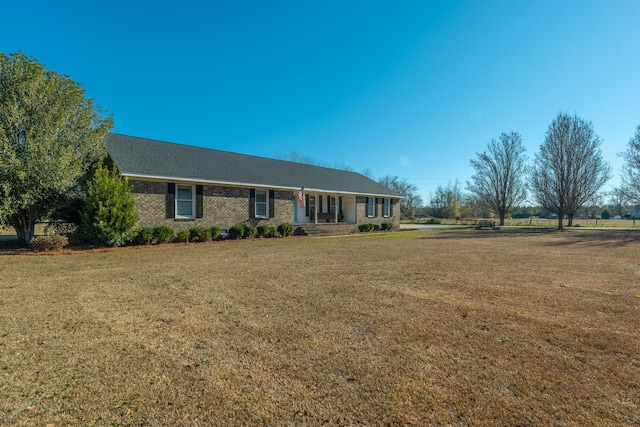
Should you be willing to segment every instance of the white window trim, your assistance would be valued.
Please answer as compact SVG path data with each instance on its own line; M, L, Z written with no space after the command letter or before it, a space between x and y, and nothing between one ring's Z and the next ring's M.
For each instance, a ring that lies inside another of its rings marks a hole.
M175 218L182 219L194 219L196 216L196 202L195 185L191 185L179 184L176 183L175 204ZM186 199L179 199L178 194L179 196L179 187L191 187L191 194L192 210L191 208L192 215L179 215L178 204L179 201L186 201Z
M269 217L269 191L267 190L260 190L256 189L255 192L254 210L255 214L255 218L266 219L270 218ZM265 194L265 215L258 215L258 198L257 196L258 192L264 192Z
M387 218L391 217L391 202L390 198L384 198L383 201L383 217Z
M372 218L375 217L375 197L368 197L368 202L366 207L367 211L367 216L368 218ZM371 204L371 211L370 213L369 204Z

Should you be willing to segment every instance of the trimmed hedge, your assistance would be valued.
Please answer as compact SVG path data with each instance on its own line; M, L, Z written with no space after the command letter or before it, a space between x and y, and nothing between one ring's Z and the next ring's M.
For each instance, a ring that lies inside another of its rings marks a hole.
M181 230L177 232L174 240L177 242L189 242L189 237L190 233L189 230Z
M153 234L155 230L151 227L141 227L137 229L135 236L133 236L132 243L136 245L149 245L153 243L154 239Z
M276 227L279 234L284 237L292 235L294 230L293 224L289 223L282 223Z
M269 230L269 226L265 225L260 225L256 228L257 232L257 236L260 237L269 237L268 234Z
M203 242L211 240L211 229L203 227L194 227L189 230L189 241L194 242Z
M211 238L211 240L217 240L219 237L221 233L221 229L215 226L210 228Z
M153 228L153 237L156 243L166 243L171 241L174 236L174 231L171 227L167 226L160 226Z
M228 231L228 238L231 239L239 239L243 238L244 234L244 229L245 229L244 225L239 224L231 227Z
M381 230L391 230L393 227L393 223L389 222L386 222L381 224Z
M256 228L249 224L244 225L244 229L243 238L251 238L255 236L257 232Z

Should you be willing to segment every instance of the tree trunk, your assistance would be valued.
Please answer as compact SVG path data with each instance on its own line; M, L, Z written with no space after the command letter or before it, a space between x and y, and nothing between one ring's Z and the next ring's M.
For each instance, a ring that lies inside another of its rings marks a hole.
M572 227L573 223L573 214L569 215L568 216L568 225L566 226L571 227Z
M505 214L506 213L500 213L499 216L499 224L500 226L504 226Z
M559 213L558 216L558 230L562 230L563 228L563 218L564 214L563 213Z
M33 238L35 233L35 218L27 211L22 210L10 220L10 224L14 227L19 242L24 245L28 245Z

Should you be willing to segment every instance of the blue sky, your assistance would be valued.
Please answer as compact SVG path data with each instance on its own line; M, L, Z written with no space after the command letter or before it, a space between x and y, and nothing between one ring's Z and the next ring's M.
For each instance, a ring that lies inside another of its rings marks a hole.
M559 111L574 113L592 122L603 143L603 155L614 169L616 185L622 161L618 156L640 123L640 1L505 1L325 1L319 2L283 1L128 1L86 2L38 0L3 4L3 24L0 28L0 52L11 53L20 50L57 72L68 75L81 84L100 106L114 113L115 132L268 157L295 152L328 166L348 166L359 173L368 169L376 179L388 174L399 176L416 185L425 202L437 186L459 181L462 187L473 173L468 161L502 132L519 131L531 159L544 139L546 128Z

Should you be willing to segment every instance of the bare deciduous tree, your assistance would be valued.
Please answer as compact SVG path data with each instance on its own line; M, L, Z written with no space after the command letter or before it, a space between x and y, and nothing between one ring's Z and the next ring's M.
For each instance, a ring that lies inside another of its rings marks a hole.
M614 215L618 215L621 217L628 213L628 209L627 208L629 200L627 191L622 187L615 187L608 193L609 197L609 201L613 209Z
M421 208L423 203L421 196L417 193L418 189L415 185L408 183L406 179L401 179L397 176L386 175L377 182L403 195L405 197L400 202L401 217L405 218L414 217L416 209Z
M430 212L432 216L439 218L460 218L462 213L462 204L464 196L463 195L459 184L456 180L455 184L448 183L447 186L438 185L435 192L431 197L430 202Z
M516 132L502 133L498 141L493 140L488 144L487 151L480 153L476 153L477 158L471 160L471 165L475 170L475 174L467 184L467 189L485 202L489 209L499 217L500 225L504 225L505 216L509 213L519 204L525 201L527 193L525 179L527 171L525 151L520 134Z
M626 152L621 153L625 161L623 168L622 185L624 193L629 201L636 205L640 204L640 125L638 125L634 135L629 141Z
M603 160L600 148L601 140L594 131L591 123L575 115L571 116L560 112L548 127L544 143L540 147L540 151L536 155L531 176L531 189L537 201L546 209L558 215L558 228L562 230L564 214L568 219L568 226L572 225L573 216L582 205L594 197L611 176L611 169L608 163Z

